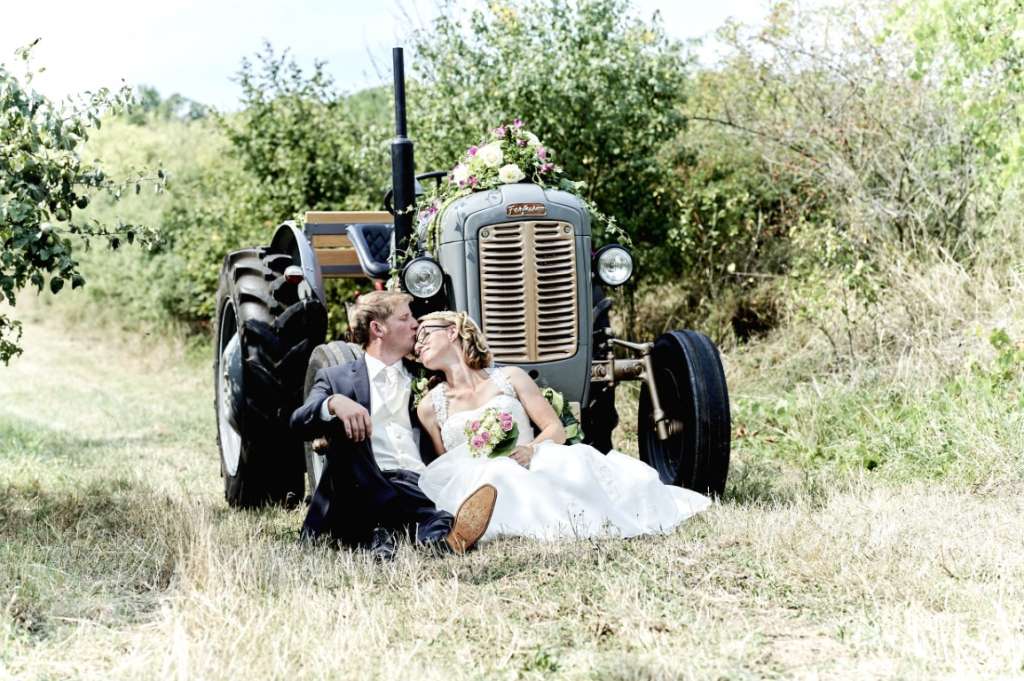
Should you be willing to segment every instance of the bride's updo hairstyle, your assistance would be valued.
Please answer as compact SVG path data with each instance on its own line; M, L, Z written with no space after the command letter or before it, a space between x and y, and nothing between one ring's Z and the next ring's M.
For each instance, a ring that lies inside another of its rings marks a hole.
M455 327L457 332L457 343L461 346L467 364L470 368L478 370L489 367L493 364L493 356L481 331L474 321L464 312L440 311L426 314L418 320L421 325L433 321L439 321Z

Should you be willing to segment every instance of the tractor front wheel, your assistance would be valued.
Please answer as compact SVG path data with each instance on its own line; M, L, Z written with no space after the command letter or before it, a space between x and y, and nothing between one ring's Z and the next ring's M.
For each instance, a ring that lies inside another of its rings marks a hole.
M665 412L669 438L662 440L657 432L651 395L646 383L641 388L638 415L638 433L640 458L657 470L662 481L714 496L721 496L724 492L729 465L731 426L729 402L724 372L718 350L706 336L694 331L670 331L657 339L652 350L652 361L660 407Z

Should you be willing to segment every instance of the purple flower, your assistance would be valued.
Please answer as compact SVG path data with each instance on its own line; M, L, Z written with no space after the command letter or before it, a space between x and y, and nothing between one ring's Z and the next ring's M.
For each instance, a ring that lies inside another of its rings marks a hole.
M503 125L498 127L494 129L495 138L501 139L505 137L506 133L506 129Z
M467 156L471 157L475 156L478 150L478 146L474 145L467 150Z
M471 443L473 447L479 449L484 443L484 441L480 435L478 435L473 437Z
M478 436L482 439L483 444L484 443L488 443L490 441L491 435L490 433L485 431Z
M554 164L550 163L544 163L538 168L538 172L545 173L549 172L554 169Z
M478 178L475 176L470 176L466 182L466 184L467 184L472 187L477 185L478 183Z
M523 127L523 122L520 118L516 118L513 123L514 127L518 129Z
M547 156L547 151L545 147L539 146L536 151L537 157L542 160L546 160Z
M503 432L507 432L512 431L513 423L511 419L508 420L502 420L500 425Z
M470 428L473 432L479 430L481 424L479 420L476 420L471 423Z
M525 147L527 144L527 140L523 139L518 139L516 144L520 147Z

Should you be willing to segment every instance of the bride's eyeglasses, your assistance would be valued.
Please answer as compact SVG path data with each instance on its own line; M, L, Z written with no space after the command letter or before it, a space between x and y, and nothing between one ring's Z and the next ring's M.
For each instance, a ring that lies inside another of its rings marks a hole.
M425 343L429 336L439 330L448 328L452 325L432 325L430 326L421 326L418 331L416 337L416 343L419 344Z

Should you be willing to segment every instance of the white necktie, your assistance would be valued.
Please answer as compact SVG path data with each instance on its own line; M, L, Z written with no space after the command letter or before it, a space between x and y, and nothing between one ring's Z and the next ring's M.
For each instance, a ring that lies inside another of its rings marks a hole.
M385 368L384 377L385 375L385 385L382 391L382 395L386 404L393 413L401 407L395 403L399 393L400 375L398 367L392 365Z

